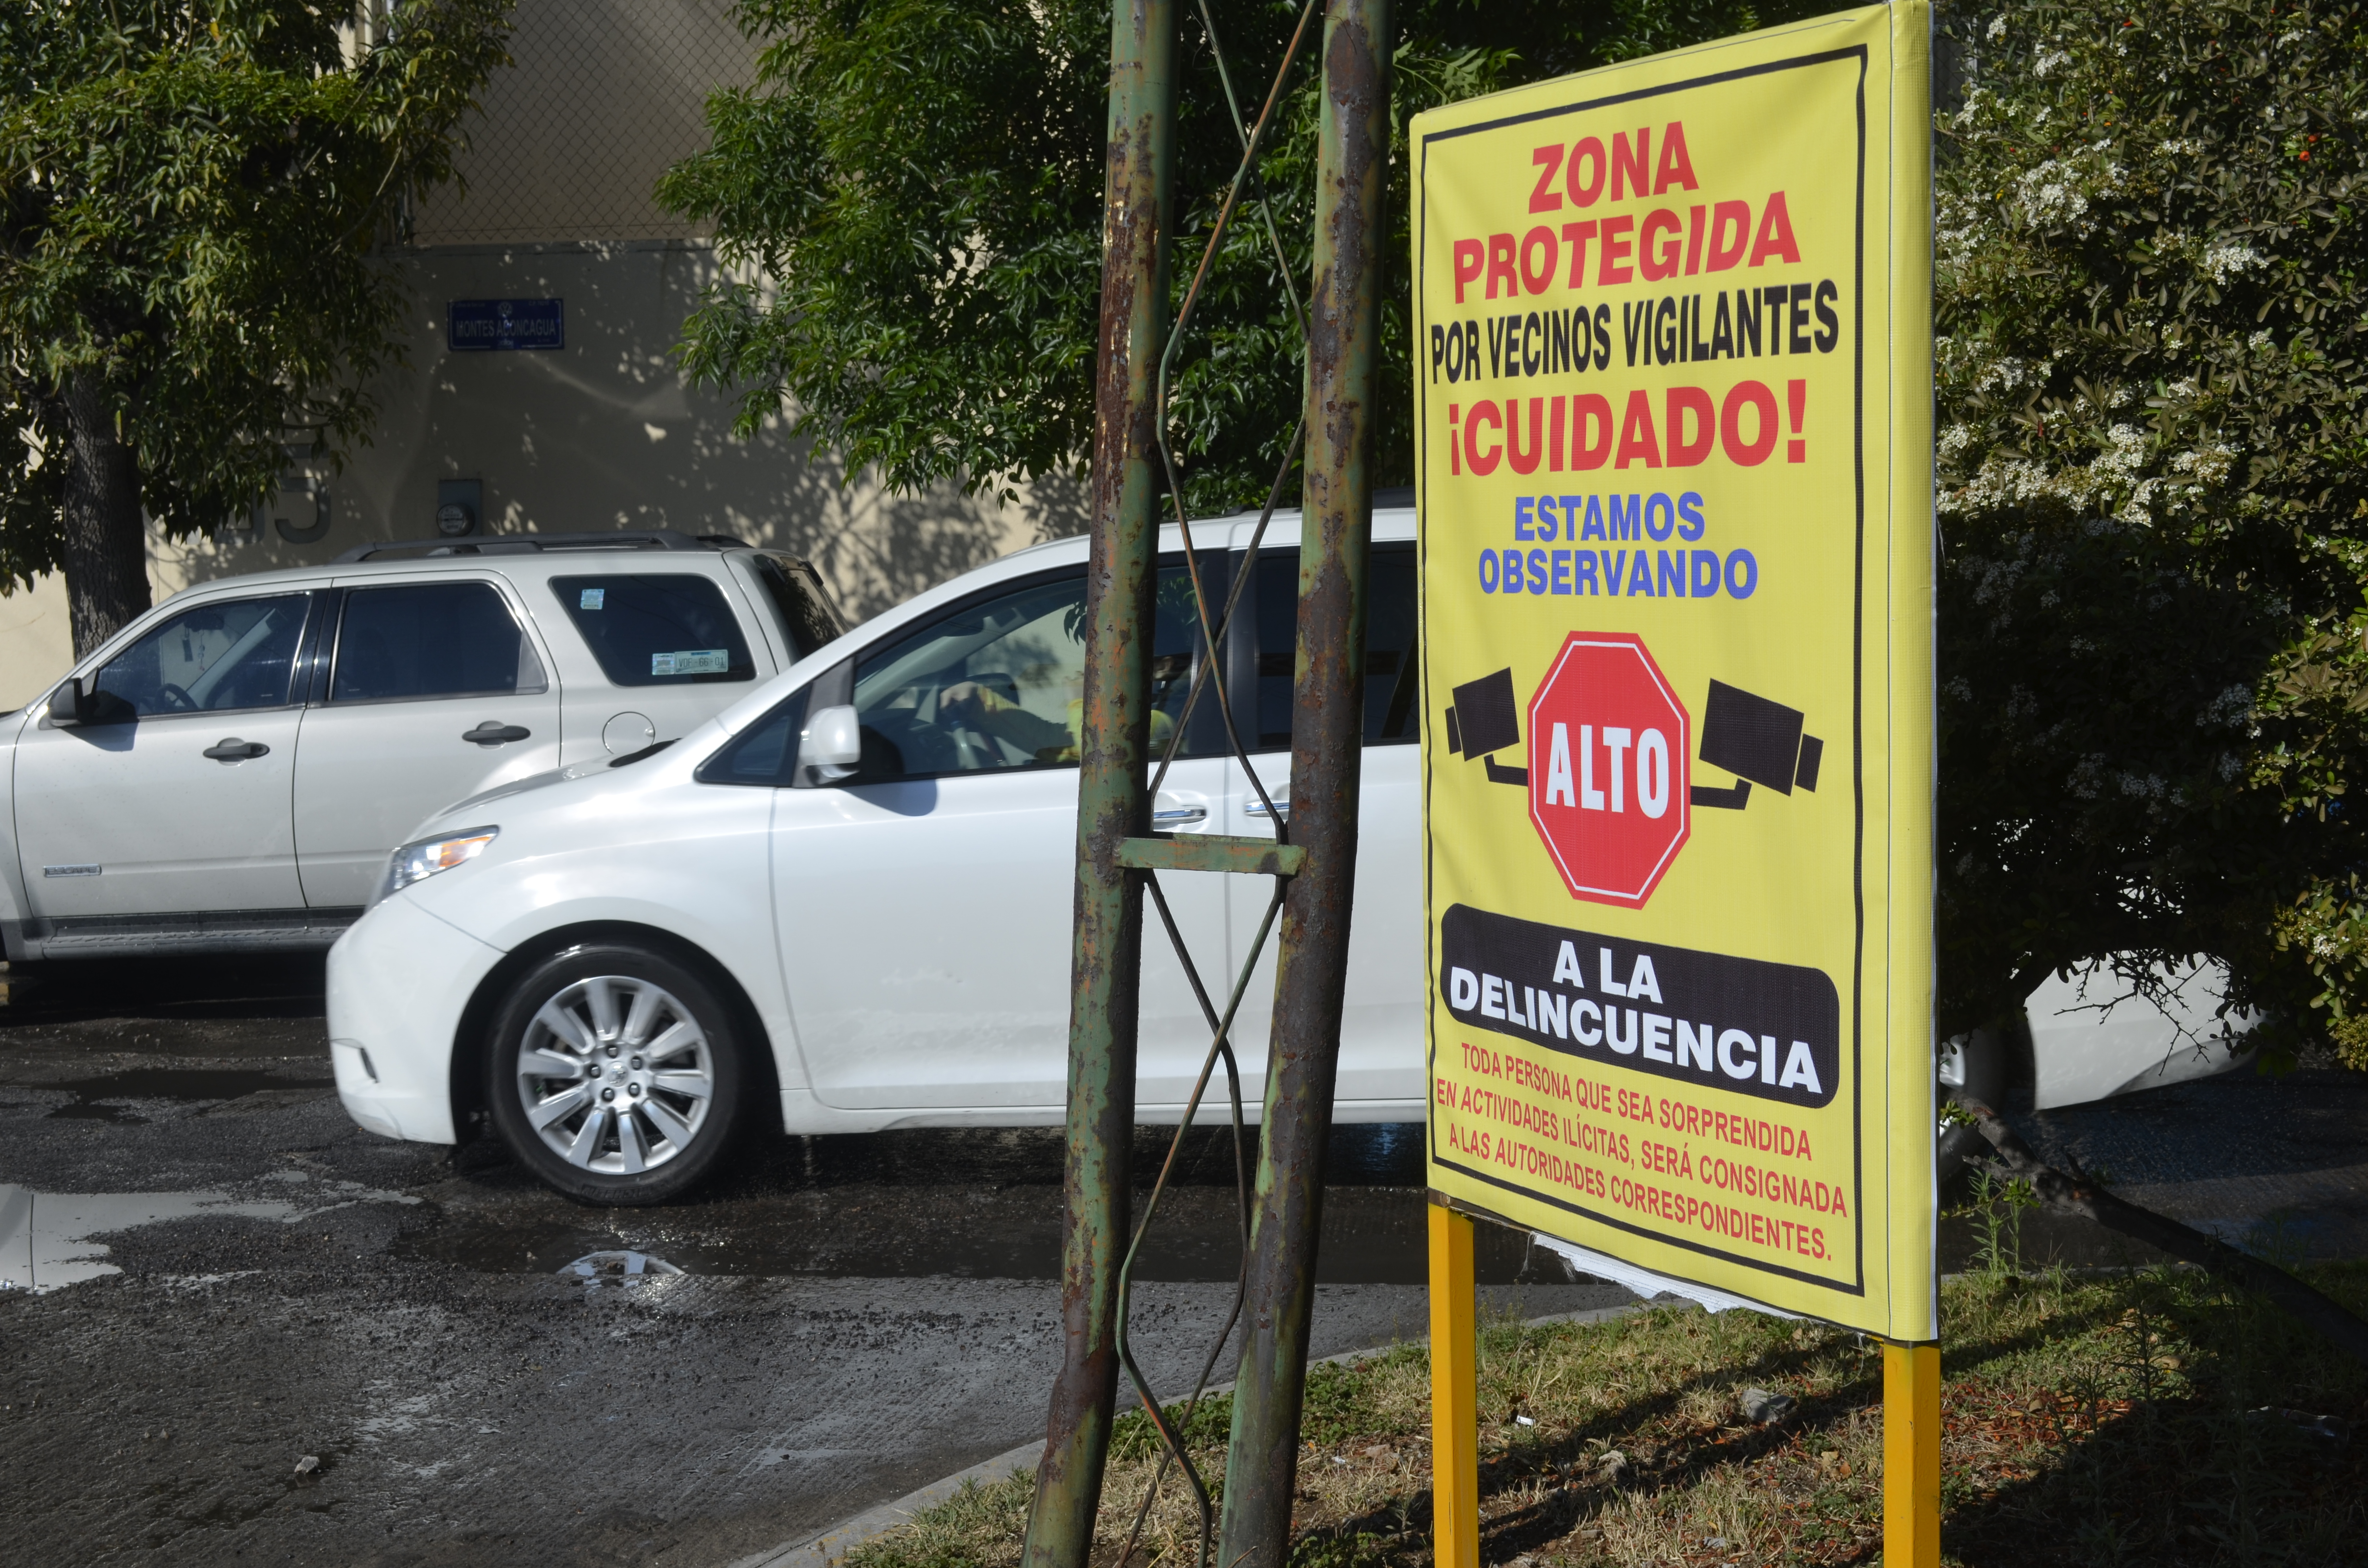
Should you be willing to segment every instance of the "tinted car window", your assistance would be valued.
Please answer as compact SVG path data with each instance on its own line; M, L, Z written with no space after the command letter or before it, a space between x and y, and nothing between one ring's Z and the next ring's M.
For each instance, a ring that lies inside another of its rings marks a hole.
M336 702L538 692L546 685L541 663L496 588L480 581L354 589L346 596L329 699Z
M756 557L756 570L790 637L793 657L801 659L841 634L846 628L811 566L794 559L762 552Z
M290 676L311 596L296 594L199 606L170 618L102 667L94 680L96 717L101 722L130 720L134 717L284 705L289 699Z
M703 783L786 787L791 784L811 690L801 689L750 726L699 768L696 777Z
M738 623L717 584L706 577L677 573L554 577L551 584L566 613L587 642L610 682L622 687L751 681L757 673Z
M1041 581L965 607L858 662L853 694L865 742L860 781L1075 764L1084 679L1085 578L1078 574ZM1153 657L1153 745L1165 747L1183 708L1192 675L1195 643L1189 578L1180 564L1160 571Z
M1366 744L1417 740L1416 556L1410 546L1376 546L1370 559L1363 733ZM1256 725L1259 748L1282 750L1291 744L1299 560L1296 551L1262 552L1256 567Z

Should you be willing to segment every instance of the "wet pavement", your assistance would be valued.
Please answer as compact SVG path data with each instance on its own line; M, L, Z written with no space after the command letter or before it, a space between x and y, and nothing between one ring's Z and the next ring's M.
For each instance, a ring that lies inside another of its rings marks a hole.
M758 1142L726 1179L692 1200L654 1211L584 1210L543 1191L488 1146L461 1154L374 1138L347 1122L325 1077L317 964L188 967L46 989L0 1012L0 1457L14 1483L6 1559L31 1562L722 1563L802 1536L1021 1442L1040 1427L1057 1351L1058 1132L940 1131ZM1328 1354L1425 1332L1419 1146L1409 1128L1341 1129L1328 1181L1315 1349ZM1180 1392L1224 1314L1236 1250L1230 1142L1197 1134L1137 1291L1136 1346L1157 1386ZM1496 1310L1532 1316L1628 1300L1503 1233L1488 1233L1480 1264ZM1165 1134L1144 1139L1143 1176L1165 1149Z
M165 966L44 989L0 1013L0 1453L15 1485L6 1558L28 1562L722 1563L798 1538L1028 1439L1057 1363L1058 1133L960 1130L757 1142L723 1182L665 1210L592 1210L549 1195L486 1145L459 1154L367 1135L344 1118L324 1070L318 964ZM2368 1254L2368 1076L2309 1069L2282 1080L2233 1076L2019 1119L2042 1153L2107 1173L2125 1195L2273 1252ZM1423 1207L1417 1129L1340 1129L1327 1179L1315 1351L1326 1354L1423 1334ZM1160 1389L1180 1392L1224 1313L1237 1247L1229 1141L1196 1133L1142 1273L1135 1342ZM1482 1228L1480 1267L1496 1311L1532 1316L1626 1301L1504 1232ZM2094 1230L2034 1215L2021 1226L2025 1266L2145 1261ZM1964 1267L1977 1244L1966 1219L1943 1223L1944 1267ZM1166 1143L1147 1135L1137 1167L1146 1181Z

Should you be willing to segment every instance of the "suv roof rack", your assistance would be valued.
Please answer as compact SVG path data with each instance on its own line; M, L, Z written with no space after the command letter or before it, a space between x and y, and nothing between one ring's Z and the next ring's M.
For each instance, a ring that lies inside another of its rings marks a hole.
M379 541L353 547L335 558L336 563L356 562L404 551L420 551L430 557L470 556L539 552L553 550L626 549L676 551L713 551L752 548L743 540L727 533L691 535L669 528L555 534L518 534L469 538Z

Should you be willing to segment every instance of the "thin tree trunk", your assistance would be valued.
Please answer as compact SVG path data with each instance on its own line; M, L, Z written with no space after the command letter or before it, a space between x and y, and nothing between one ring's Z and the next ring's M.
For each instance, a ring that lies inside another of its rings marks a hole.
M63 392L73 449L64 487L63 555L73 642L77 660L151 606L139 470L132 449L119 437L110 400L97 373L85 370L71 376Z

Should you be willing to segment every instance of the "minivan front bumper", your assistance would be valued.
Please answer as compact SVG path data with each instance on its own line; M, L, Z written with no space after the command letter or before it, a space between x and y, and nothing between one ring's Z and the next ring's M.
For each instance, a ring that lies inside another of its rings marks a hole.
M450 1070L460 1022L470 999L504 954L397 894L374 906L330 950L327 967L327 1015L333 1062L341 1102L356 1124L384 1136L448 1145L456 1142Z

